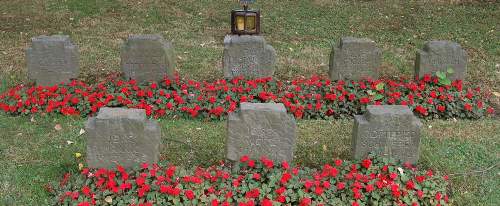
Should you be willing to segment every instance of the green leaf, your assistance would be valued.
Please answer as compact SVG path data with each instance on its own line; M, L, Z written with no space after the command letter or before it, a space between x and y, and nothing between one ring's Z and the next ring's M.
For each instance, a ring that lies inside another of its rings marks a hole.
M441 71L437 71L436 74L436 76L440 79L445 79L446 78L446 74L445 73Z
M374 98L374 100L379 100L384 98L385 97L381 94L376 94Z
M439 82L439 84L444 85L451 85L451 80L446 78L442 79L440 77Z
M382 90L384 88L385 84L386 83L381 82L377 84L376 87L377 90Z

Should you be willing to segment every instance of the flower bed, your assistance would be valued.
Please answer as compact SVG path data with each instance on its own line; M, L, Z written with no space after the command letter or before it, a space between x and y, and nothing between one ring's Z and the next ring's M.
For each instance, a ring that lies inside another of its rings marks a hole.
M291 168L286 161L278 164L264 157L258 161L252 160L245 156L239 161L240 169L236 172L223 164L206 168L197 168L193 170L185 170L172 165L162 166L144 164L140 167L129 172L118 166L116 170L96 169L83 169L80 174L73 175L66 174L60 183L46 187L53 196L54 205L76 205L80 206L95 205L196 205L261 205L265 206L280 205L403 205L411 206L424 205L447 205L452 203L447 194L448 177L434 174L431 170L421 171L408 164L402 165L395 164L388 160L372 157L356 162L336 160L331 164L326 164L319 170L302 167Z
M280 81L268 78L249 80L241 78L236 78L229 81L223 80L218 80L214 82L201 82L182 79L178 77L171 80L167 79L159 83L152 83L140 85L133 80L127 81L121 80L118 76L113 75L103 82L92 86L79 81L47 87L19 85L0 95L0 110L10 114L25 114L58 113L65 115L79 115L86 116L95 113L102 107L124 107L145 109L148 115L157 118L168 116L191 118L222 118L230 112L235 111L241 102L276 102L284 104L289 112L297 118L321 119L332 118L341 118L363 113L367 104L393 104L408 105L420 118L462 118L477 119L494 113L494 109L488 105L491 94L484 92L479 88L465 87L461 81L446 81L436 76L432 77L428 75L417 81L402 79L386 79L354 81L331 81L325 77L314 76L310 78L300 78L290 81Z

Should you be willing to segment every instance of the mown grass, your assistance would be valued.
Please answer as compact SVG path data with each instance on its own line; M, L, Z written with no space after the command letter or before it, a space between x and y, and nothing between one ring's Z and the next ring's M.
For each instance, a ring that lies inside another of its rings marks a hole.
M500 56L498 20L500 16L500 3L496 1L395 1L287 0L261 0L254 6L262 9L262 31L267 40L278 51L277 77L283 79L327 73L329 52L341 36L371 37L384 51L383 73L392 76L411 76L415 52L429 39L448 39L459 43L470 53L468 80L487 89L500 90L499 71ZM212 0L107 0L93 1L71 0L11 0L0 2L0 92L15 84L26 82L26 68L24 51L30 44L31 37L41 35L68 34L80 48L81 77L89 82L94 82L111 72L119 70L119 54L120 46L129 34L158 33L173 42L176 50L177 69L182 75L199 80L211 80L222 77L222 55L224 35L229 32L229 10L238 6L235 2ZM44 189L46 183L58 180L64 172L77 170L78 161L72 156L76 152L85 152L85 137L78 134L85 120L80 118L53 116L34 117L35 123L28 117L12 117L0 113L0 205L46 205L48 196ZM431 121L425 123L421 149L420 166L424 168L434 168L445 173L466 173L451 176L453 193L457 205L500 205L498 166L484 172L470 172L482 170L499 163L499 119L472 121ZM162 159L182 166L207 165L224 158L225 123L200 121L164 119L160 123L162 127L164 148ZM309 166L317 166L330 161L334 158L350 158L350 140L352 120L330 121L299 121L299 138L297 142L296 163ZM55 124L61 124L63 129L59 132L54 129Z
M253 7L262 9L262 26L263 34L269 43L276 48L278 54L277 77L287 79L302 75L327 74L328 57L332 46L343 36L371 37L383 49L384 59L382 73L392 76L412 76L415 53L427 40L440 39L451 40L460 43L468 52L470 57L468 79L476 84L483 85L498 91L500 55L498 21L500 17L500 3L496 1L354 1L328 0L297 0L293 1L268 0L259 2ZM12 0L3 2L0 6L0 69L7 75L10 82L26 81L26 70L24 55L24 49L29 46L31 37L44 34L68 34L80 46L81 56L81 76L91 82L107 73L119 70L119 48L129 34L150 33L158 33L173 42L176 50L177 69L182 75L201 80L208 80L222 77L222 55L224 35L229 32L230 10L239 6L235 2L212 0L185 0L181 1L161 0L111 0L91 1L69 0Z
M59 180L62 174L69 171L76 172L79 162L84 162L84 158L77 159L73 156L76 151L85 154L85 135L80 136L79 132L83 127L85 119L81 118L55 116L35 117L33 122L30 117L12 117L0 113L0 156L0 205L44 205L49 198L44 188L47 183ZM476 172L499 163L500 120L487 119L476 121L433 121L424 123L419 168L433 168L442 173L451 174L453 198L456 199L456 205L498 205L500 199L498 174L500 170L498 166L484 172ZM164 148L161 154L162 160L186 167L200 165L205 166L216 163L224 158L224 149L226 130L224 121L205 121L162 119L161 123ZM298 122L298 136L295 160L297 164L314 167L326 163L331 163L333 158L350 159L352 120L304 120ZM54 129L55 124L61 124L62 130L58 131ZM67 141L75 142L69 145Z

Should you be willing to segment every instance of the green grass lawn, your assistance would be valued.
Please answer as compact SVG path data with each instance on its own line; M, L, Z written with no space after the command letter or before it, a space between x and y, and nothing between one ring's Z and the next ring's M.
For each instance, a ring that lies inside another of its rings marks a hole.
M468 80L484 88L499 92L500 32L498 28L500 16L500 3L492 1L459 4L454 1L405 1L277 0L262 0L255 6L262 9L263 36L278 52L276 77L289 80L296 76L327 73L330 48L343 36L367 37L375 40L384 53L383 74L393 76L411 76L416 51L428 40L443 39L457 41L469 52ZM67 34L80 47L81 77L88 82L99 80L108 73L119 70L119 56L120 46L129 34L158 33L174 43L176 51L177 70L184 76L200 80L212 80L222 77L222 55L224 35L229 32L230 10L237 7L236 1L223 0L100 0L96 1L72 0L10 0L0 2L0 93L10 85L26 82L25 50L30 44L31 37L40 35ZM45 205L48 197L43 185L59 179L64 172L77 170L78 160L72 155L76 152L85 153L85 138L78 135L86 119L56 116L36 116L33 123L30 117L12 117L0 113L0 205ZM497 164L500 160L500 121L496 118L476 121L460 120L456 122L438 120L425 122L419 166L425 168L434 168L446 174L464 174L451 176L453 197L458 205L500 205L500 170ZM214 122L162 119L164 149L162 159L182 166L207 165L224 158L225 122ZM353 120L336 120L332 121L299 121L299 136L295 162L309 166L316 166L328 162L333 158L350 158L350 140ZM55 124L62 124L62 131L54 130ZM497 166L485 172L476 172L493 166Z
M366 37L375 40L384 53L383 73L388 75L409 76L413 73L415 53L426 41L436 39L452 40L461 44L469 54L469 80L478 84L488 86L498 91L500 80L497 66L500 62L499 36L500 2L494 0L487 3L448 3L457 1L446 0L434 1L357 1L323 0L261 0L253 7L262 9L262 31L268 42L277 50L278 58L276 77L287 79L302 75L308 76L314 73L326 74L328 69L328 58L332 44L338 42L340 37L345 36ZM10 82L15 83L26 80L26 68L23 50L29 46L31 37L40 35L67 34L80 47L81 59L81 76L90 81L103 77L106 73L119 70L119 55L120 47L129 34L158 33L172 41L176 51L177 69L182 75L200 80L216 79L222 77L222 55L224 35L230 31L230 10L238 7L237 0L184 0L180 1L168 0L103 0L93 1L71 0L11 0L0 3L0 69Z
M85 160L75 158L74 153L79 152L85 155L85 135L80 136L79 132L83 127L85 119L68 117L34 117L34 123L30 117L11 117L1 113L0 118L1 133L0 140L0 205L38 205L46 202L49 196L44 190L44 185L50 182L59 180L64 173L69 171L76 172L78 163ZM500 181L498 177L500 170L499 166L482 173L472 172L485 169L499 163L500 120L488 120L474 121L433 121L424 123L419 168L434 168L441 173L451 174L468 173L463 175L452 175L452 196L456 201L456 205L498 205L500 201L500 192L498 188ZM201 121L165 119L161 121L164 148L160 159L182 166L189 167L199 165L208 166L224 158L225 122L221 121L209 122ZM351 133L353 120L304 120L298 122L298 136L295 163L312 167L331 162L333 158L349 159L351 154ZM59 123L63 129L58 131L53 127ZM68 145L68 141L75 142Z

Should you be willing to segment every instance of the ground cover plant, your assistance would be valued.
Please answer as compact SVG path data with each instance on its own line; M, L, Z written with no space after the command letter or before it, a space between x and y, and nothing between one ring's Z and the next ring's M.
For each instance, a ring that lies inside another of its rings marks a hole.
M246 79L239 77L229 80L221 79L214 82L202 82L186 79L165 77L163 81L158 83L139 84L134 80L123 80L112 74L106 81L93 85L88 85L80 81L50 86L29 86L19 85L0 95L0 109L11 114L28 114L59 113L65 115L80 115L85 116L96 113L101 107L124 107L145 109L147 115L158 118L166 115L189 118L205 118L220 119L237 109L242 102L272 102L283 103L289 112L299 119L305 118L310 119L342 118L362 113L369 104L380 105L385 104L408 105L421 118L466 118L477 119L494 113L494 109L489 104L490 93L481 91L480 87L464 86L461 80L451 81L442 76L424 76L421 80L395 79L384 79L353 81L331 81L327 78L316 76L295 79L288 81L280 81L272 78Z
M451 201L447 193L448 176L436 175L432 170L420 171L410 164L396 164L390 160L370 156L360 161L348 162L338 159L328 164L323 165L321 169L312 169L304 167L294 167L285 161L279 163L263 157L258 160L251 159L247 156L243 156L238 163L238 170L234 171L223 162L218 165L207 168L197 167L191 171L178 168L174 165L162 166L155 164L151 165L144 163L139 168L129 171L118 165L116 169L93 169L83 168L80 175L73 177L68 172L59 183L46 187L54 197L54 205L76 205L80 206L101 205L164 205L168 204L181 205L232 205L247 206L260 205L264 206L281 205L351 205L355 206L364 205L448 205Z

